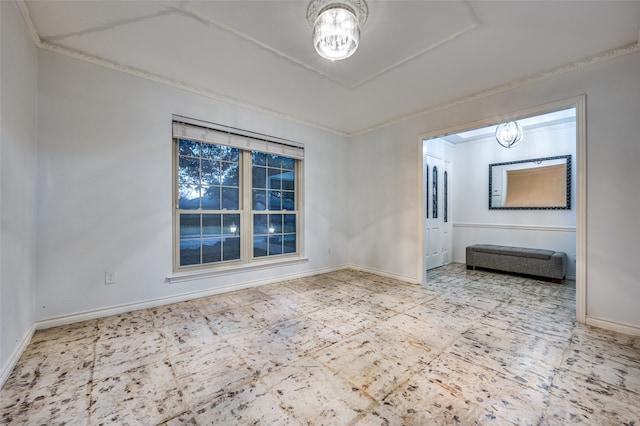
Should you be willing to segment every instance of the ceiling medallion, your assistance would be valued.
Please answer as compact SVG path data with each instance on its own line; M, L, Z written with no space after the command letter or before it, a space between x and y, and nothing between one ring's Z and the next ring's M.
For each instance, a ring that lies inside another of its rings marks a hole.
M510 148L518 144L522 140L523 136L523 128L515 121L504 123L497 126L495 136L498 143L502 146L506 148Z
M360 36L360 29L366 21L368 14L368 8L365 0L311 0L307 10L307 19L313 30L313 44L318 54L324 58L334 61L348 58L355 52L359 44Z

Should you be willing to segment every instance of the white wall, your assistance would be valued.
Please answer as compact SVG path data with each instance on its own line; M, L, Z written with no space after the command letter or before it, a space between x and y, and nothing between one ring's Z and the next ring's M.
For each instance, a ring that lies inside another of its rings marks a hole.
M497 144L493 137L455 146L453 150L453 166L455 171L452 175L451 210L454 218L453 239L453 260L457 262L465 262L465 248L470 245L480 243L509 245L556 250L566 252L570 259L567 270L567 275L575 280L576 270L573 256L576 252L576 174L575 161L576 141L575 122L526 131L524 141L512 148L506 149ZM488 210L488 164L563 155L572 154L571 210Z
M2 1L0 5L0 198L0 363L0 385L4 382L32 331L34 320L35 253L36 249L35 216L36 149L37 103L36 49L28 33L15 3Z
M347 157L346 138L234 106L46 51L40 51L38 58L39 103L38 224L37 290L36 319L45 320L130 304L136 307L143 303L193 292L206 291L328 270L343 266L347 261L346 223L344 207L346 202ZM164 279L172 273L172 157L171 114L178 114L305 143L305 230L307 263L169 284ZM103 283L106 270L116 271L117 284L107 286Z
M476 100L355 137L349 143L350 168L349 175L350 188L349 255L352 264L419 281L420 189L421 170L419 161L422 136L506 115L513 111L518 111L587 94L587 260L587 321L594 323L601 320L634 327L640 333L640 248L637 216L640 211L640 197L636 196L640 173L637 163L640 158L640 53L636 52L624 56L558 75L496 95ZM452 211L454 222L461 221L457 211Z
M350 264L359 268L415 282L419 281L421 276L418 266L420 255L418 235L422 230L420 221L421 205L423 201L420 184L422 173L421 165L422 141L419 136L421 132L404 126L392 126L352 139L349 143L349 188L348 215L349 256Z

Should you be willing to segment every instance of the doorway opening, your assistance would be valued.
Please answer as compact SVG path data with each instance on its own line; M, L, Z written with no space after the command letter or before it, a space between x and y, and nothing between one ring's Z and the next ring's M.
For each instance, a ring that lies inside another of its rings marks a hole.
M584 262L586 258L585 218L586 206L585 145L584 96L570 100L515 113L507 117L479 122L425 136L421 142L422 164L422 211L421 272L423 283L427 282L427 270L452 262L465 263L465 247L474 244L493 244L552 249L565 252L569 259L566 279L576 280L576 312L578 322L585 322L586 282ZM571 207L567 209L526 207L498 209L490 208L489 176L490 164L516 162L571 155L571 175L567 182ZM522 142L511 148L505 148L496 141L496 125L507 121L517 121L525 132Z

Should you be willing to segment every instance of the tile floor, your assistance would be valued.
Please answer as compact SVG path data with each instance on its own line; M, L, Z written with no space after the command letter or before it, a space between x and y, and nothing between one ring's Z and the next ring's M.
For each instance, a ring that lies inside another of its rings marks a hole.
M425 287L351 270L342 271L39 331L35 335L0 394L0 424L236 425L379 425L496 424L501 425L640 424L640 338L574 324L575 288L573 281L558 285L515 276L468 270L463 265L455 264L433 270Z

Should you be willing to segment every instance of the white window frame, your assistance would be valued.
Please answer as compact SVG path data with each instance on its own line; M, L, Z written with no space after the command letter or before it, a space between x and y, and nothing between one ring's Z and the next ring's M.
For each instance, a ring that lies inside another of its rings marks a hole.
M173 260L173 275L166 278L169 282L180 281L187 279L197 279L204 276L230 273L240 270L256 269L306 261L304 254L304 224L303 215L304 207L303 175L304 145L295 142L180 116L174 114L172 129L173 160L172 169ZM186 139L198 142L230 146L239 149L239 183L240 187L239 200L239 210L227 211L223 209L224 213L239 213L241 238L240 245L240 259L236 260L180 266L180 215L185 213L206 214L210 211L200 209L187 211L179 209L178 176L178 139ZM275 211L265 210L252 210L252 153L257 151L295 159L295 210ZM267 256L254 257L253 246L253 214L296 214L296 252L292 253Z

